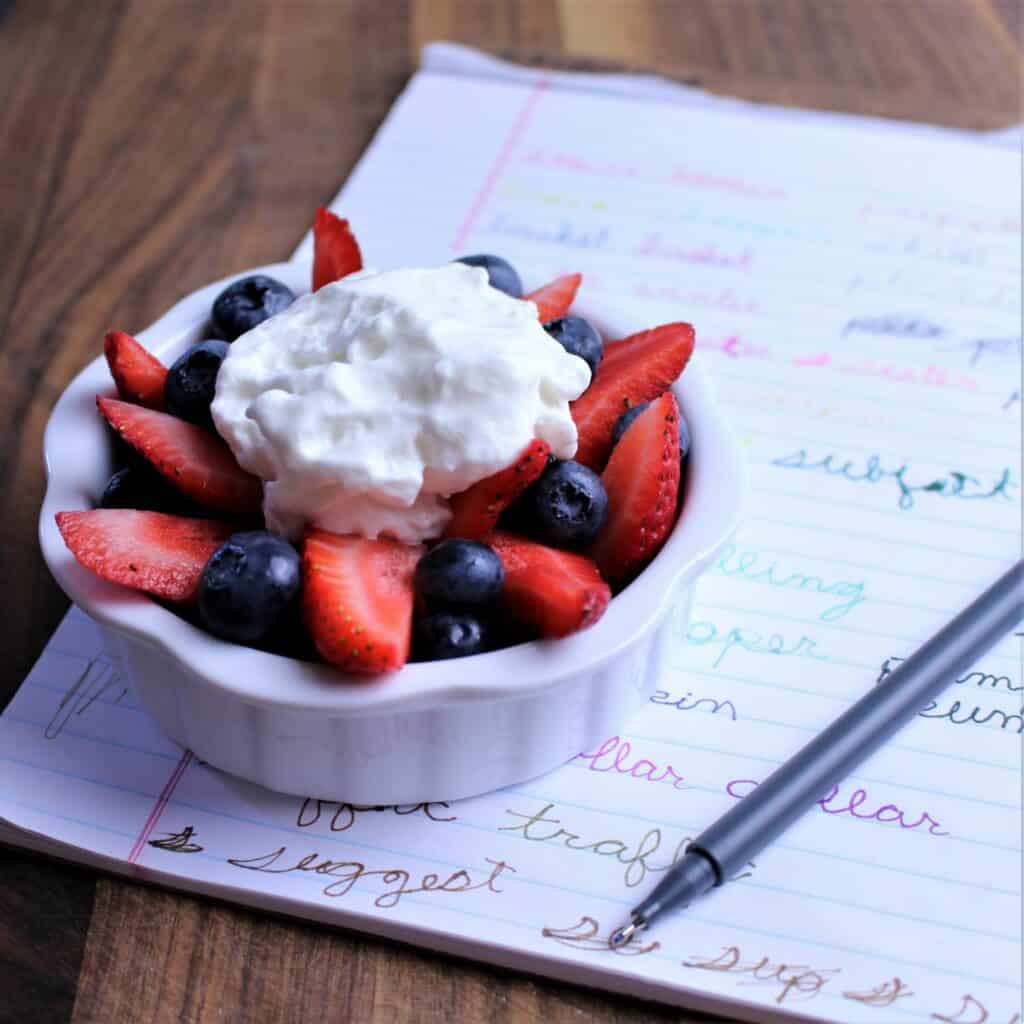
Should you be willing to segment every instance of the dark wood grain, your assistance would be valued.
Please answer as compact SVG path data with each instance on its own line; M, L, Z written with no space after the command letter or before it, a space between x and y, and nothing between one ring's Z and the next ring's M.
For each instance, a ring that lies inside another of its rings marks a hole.
M387 0L0 0L0 469L5 485L0 491L0 706L13 692L66 606L38 556L34 535L42 491L41 434L49 408L75 371L96 355L105 328L138 330L192 288L240 268L285 257L304 230L316 205L334 194L410 73L423 42L444 37L527 62L592 68L653 70L742 98L982 128L999 128L1020 119L1020 3L1009 0ZM0 1022L213 1021L223 1024L303 1020L630 1022L701 1019L359 937L114 881L17 853L0 851Z

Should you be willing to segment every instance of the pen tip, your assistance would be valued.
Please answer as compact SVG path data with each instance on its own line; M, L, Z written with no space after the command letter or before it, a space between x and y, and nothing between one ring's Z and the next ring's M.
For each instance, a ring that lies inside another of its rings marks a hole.
M628 943L636 932L643 925L638 925L637 921L633 921L619 928L612 933L609 938L609 945L613 948L618 948Z

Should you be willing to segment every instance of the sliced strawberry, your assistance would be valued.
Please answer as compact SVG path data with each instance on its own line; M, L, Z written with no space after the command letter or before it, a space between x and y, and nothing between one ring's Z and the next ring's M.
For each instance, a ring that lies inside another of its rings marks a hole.
M363 264L360 249L347 220L340 218L322 206L316 213L313 228L314 242L313 291L361 269Z
M196 502L213 509L241 516L251 516L260 509L262 493L260 480L240 469L226 443L210 431L167 414L116 400L98 397L97 404L108 423L126 442L152 464L179 491Z
M605 577L616 583L627 581L658 552L672 530L676 518L680 477L679 410L674 394L666 392L639 415L626 431L614 450L602 477L609 501L607 521L591 552Z
M541 475L547 463L551 447L545 442L535 438L520 455L514 464L478 482L465 491L453 496L451 502L453 517L446 531L446 536L478 540L483 538L494 529L502 512Z
M69 549L81 564L103 578L175 602L189 601L195 596L205 565L214 552L234 531L230 524L213 520L186 518L156 512L125 509L98 509L89 511L67 511L56 514L57 525Z
M510 612L519 620L547 637L562 637L592 625L602 616L611 598L610 588L602 578L595 563L583 555L548 547L508 533L496 532L488 541L501 559L506 573L502 601Z
M306 531L303 546L303 584L302 605L304 622L323 658L350 673L377 674L397 670L406 663L410 651L414 597L413 573L424 548L385 539L372 540L355 536L343 536L312 528Z
M590 387L570 408L580 436L575 460L597 471L602 470L608 459L615 422L623 412L635 405L654 399L667 390L683 371L693 351L695 338L691 324L673 323L636 334L606 346L604 356Z
M524 296L525 300L535 302L538 312L538 318L542 324L566 315L571 307L582 281L582 274L576 273L558 278L546 285Z
M158 410L165 409L164 388L168 370L162 363L131 336L122 331L108 331L104 341L104 353L112 376L123 399Z

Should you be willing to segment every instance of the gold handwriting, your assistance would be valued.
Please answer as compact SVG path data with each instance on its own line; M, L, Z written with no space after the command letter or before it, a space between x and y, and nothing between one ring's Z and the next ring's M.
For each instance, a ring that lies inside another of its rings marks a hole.
M891 1006L898 999L908 997L915 993L898 976L890 980L876 986L872 989L865 991L843 991L843 997L849 999L854 1000L868 1006L883 1007Z
M374 906L386 909L395 907L404 896L430 892L461 893L476 890L484 890L494 893L504 892L496 884L505 872L515 873L515 868L503 860L485 859L492 867L487 878L474 880L467 869L458 869L445 876L435 873L427 873L419 877L402 868L373 869L358 861L338 861L323 857L316 852L308 853L293 862L287 848L283 846L267 854L251 858L229 858L227 863L242 869L270 874L286 874L296 872L307 872L330 879L322 888L323 895L334 898L346 896L360 881L378 880L386 889L374 899Z
M722 953L712 957L697 956L683 962L683 967L745 975L749 980L740 983L778 984L779 990L775 997L775 1002L780 1005L788 999L814 998L834 976L840 973L840 969L821 969L799 964L774 963L765 955L760 960L744 962L738 946L723 947Z
M650 953L660 947L660 942L654 941L646 945L630 943L619 946L612 946L609 935L600 935L600 924L592 917L582 916L577 923L567 928L552 928L546 927L542 929L542 936L563 945L589 951L610 953L627 956L635 956Z

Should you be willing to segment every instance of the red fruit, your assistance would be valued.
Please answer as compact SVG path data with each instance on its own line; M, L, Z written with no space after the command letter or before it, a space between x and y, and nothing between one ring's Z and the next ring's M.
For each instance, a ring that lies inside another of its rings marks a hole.
M496 532L488 541L501 559L506 573L502 601L511 613L519 620L547 637L562 637L592 625L602 616L611 598L610 588L602 578L595 563L583 555L548 547L505 532Z
M385 539L372 540L355 536L343 536L312 528L305 533L302 556L303 574L302 606L304 622L323 658L350 673L377 674L400 669L408 659L411 639L414 596L413 573L424 548Z
M144 457L183 494L204 506L240 516L251 516L259 511L262 498L261 481L240 468L226 444L210 431L167 414L116 400L98 397L97 404L108 423L127 443Z
M108 331L104 341L104 353L112 376L123 399L159 410L165 409L164 392L167 370L162 363L131 336L121 331Z
M597 471L603 469L610 453L614 425L621 414L633 406L654 399L667 390L683 371L693 351L695 338L692 326L685 323L673 323L636 334L606 346L604 357L588 390L571 405L572 415L580 437L575 460Z
M514 464L478 482L465 491L453 496L451 502L453 517L446 531L446 536L478 540L483 538L494 529L502 512L542 474L550 453L550 446L545 442L535 438L520 455Z
M561 317L567 314L582 282L582 274L576 273L558 278L546 285L524 296L525 300L534 302L537 306L539 319L542 324Z
M313 292L326 284L340 279L363 268L360 249L347 220L340 218L325 208L321 206L316 212L313 228L314 241Z
M658 552L672 530L676 517L680 479L679 412L675 396L670 392L661 396L633 422L615 447L602 478L609 500L608 518L591 552L606 579L619 583L631 578Z
M56 514L58 528L76 560L102 578L176 602L189 601L195 596L205 565L214 552L233 532L231 524L210 520L179 517L156 512L125 509L97 509L89 511L67 511Z

